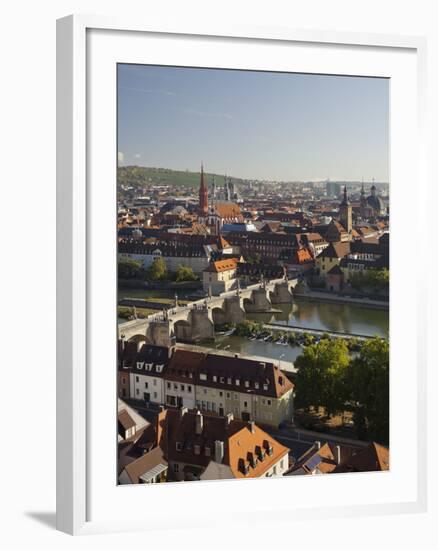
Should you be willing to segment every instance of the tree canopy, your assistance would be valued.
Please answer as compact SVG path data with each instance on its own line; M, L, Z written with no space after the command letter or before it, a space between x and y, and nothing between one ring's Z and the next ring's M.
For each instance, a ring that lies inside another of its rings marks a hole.
M144 278L144 270L142 267L140 262L130 259L122 259L118 261L118 277L122 279L139 279Z
M345 390L343 382L346 370L350 363L348 348L344 340L339 339L335 340L322 339L319 343L304 347L304 353L296 359L295 365L298 370L296 378L297 396L297 406L307 409L311 406L322 406L326 408L329 414L333 413L341 409L345 401Z
M369 438L386 443L389 441L389 344L387 340L375 338L364 343L358 355L351 362L346 381L346 385L349 389L349 397L353 405L356 427L361 435L365 434Z
M349 282L353 288L358 290L367 289L367 288L374 291L388 291L389 287L389 271L386 269L370 269L368 270L360 271L356 273L352 273L349 277Z
M341 339L333 340L323 339L318 343L305 347L303 353L295 361L297 372L295 381L296 387L296 408L324 407L329 415L350 408L353 412L355 428L359 437L375 440L385 444L389 441L389 345L388 340L376 337L363 343L357 355L353 357L349 354L347 344Z
M166 280L168 275L167 271L167 267L165 261L161 258L156 258L151 265L147 268L146 276L149 281L157 281Z
M177 282L190 281L194 281L198 279L198 278L195 274L192 268L188 266L180 265L177 270L175 279Z

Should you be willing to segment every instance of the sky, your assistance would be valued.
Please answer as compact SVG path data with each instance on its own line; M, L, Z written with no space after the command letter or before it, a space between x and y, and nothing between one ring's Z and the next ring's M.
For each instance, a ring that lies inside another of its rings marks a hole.
M152 166L181 170L199 171L202 160L205 171L248 179L287 181L343 180L370 181L373 177L379 182L389 181L389 80L376 78L209 69L119 64L118 70L118 165Z

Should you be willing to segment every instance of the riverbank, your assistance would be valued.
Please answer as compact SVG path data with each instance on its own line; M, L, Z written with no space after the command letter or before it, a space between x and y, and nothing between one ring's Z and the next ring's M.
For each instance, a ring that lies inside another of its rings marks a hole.
M375 300L365 297L364 298L330 293L317 290L309 290L308 292L298 295L296 298L300 300L307 300L313 302L330 303L349 304L362 305L372 309L389 310L389 301L379 300Z

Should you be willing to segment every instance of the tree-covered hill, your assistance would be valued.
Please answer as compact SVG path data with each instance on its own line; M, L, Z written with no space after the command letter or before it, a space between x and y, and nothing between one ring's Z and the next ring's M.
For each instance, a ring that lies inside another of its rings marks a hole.
M172 185L188 187L199 187L200 172L180 171L161 168L133 166L122 166L118 168L118 186L146 187L152 185ZM217 186L223 186L224 182L224 176L215 174L215 181ZM213 174L205 173L205 178L207 183L211 182Z

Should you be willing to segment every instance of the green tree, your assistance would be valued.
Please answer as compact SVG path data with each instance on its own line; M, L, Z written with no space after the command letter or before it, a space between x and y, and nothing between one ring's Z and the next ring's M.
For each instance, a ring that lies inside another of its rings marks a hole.
M161 258L156 258L153 262L149 267L146 272L146 276L149 281L155 281L166 280L168 275L167 271L167 267L165 261Z
M370 439L386 444L389 440L389 344L388 340L377 337L367 341L363 344L357 357L352 361L346 377L346 384L349 389L350 399L352 403L357 433L361 438L365 435Z
M194 281L198 279L198 278L191 267L180 265L177 270L175 279L177 282L190 281Z
M360 271L356 273L352 273L349 277L349 282L353 288L358 290L369 289L375 291L383 291L387 292L389 288L389 271L386 269L370 269L368 270Z
M123 259L118 261L118 277L122 279L140 279L144 275L144 271L142 267L140 262L130 259Z
M329 415L343 409L347 394L345 386L345 374L350 362L348 348L343 339L323 339L319 342L305 347L303 353L296 359L295 364L297 371L295 382L296 386L296 407L308 409L312 406L321 406L325 407Z

